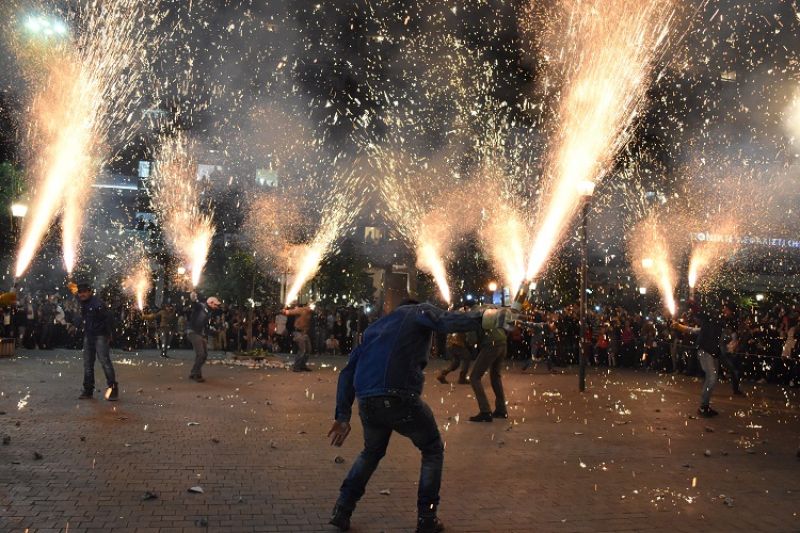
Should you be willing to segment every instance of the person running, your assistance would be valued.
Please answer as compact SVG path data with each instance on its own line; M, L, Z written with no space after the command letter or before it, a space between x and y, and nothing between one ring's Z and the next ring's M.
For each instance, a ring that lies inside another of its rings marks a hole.
M358 398L360 416L364 430L364 449L354 463L342 485L330 522L341 531L349 530L352 514L380 460L384 457L391 435L395 431L410 439L422 454L418 493L417 533L441 532L444 528L437 515L444 454L444 448L436 421L430 408L421 398L424 381L423 369L427 366L433 332L448 333L474 331L484 323L487 328L502 327L509 315L510 311L494 309L466 313L445 311L434 306L407 300L392 312L369 326L364 333L362 343L352 351L348 362L339 375L334 423L328 434L333 446L341 446L351 431L350 421L353 401Z
M96 296L92 287L87 283L71 283L68 288L77 298L80 308L80 315L75 317L75 327L79 326L82 321L84 331L83 354L84 368L83 391L78 399L92 399L95 388L95 380L94 369L96 360L99 360L107 381L107 386L105 397L107 401L117 401L119 397L119 386L116 380L115 371L110 356L110 338L112 331L112 318L105 303Z
M195 354L195 361L188 378L196 382L201 383L205 381L202 375L202 368L208 356L208 342L206 336L209 320L212 313L220 308L221 302L217 298L212 296L207 299L205 303L197 300L192 306L191 314L187 326L187 337L193 347Z

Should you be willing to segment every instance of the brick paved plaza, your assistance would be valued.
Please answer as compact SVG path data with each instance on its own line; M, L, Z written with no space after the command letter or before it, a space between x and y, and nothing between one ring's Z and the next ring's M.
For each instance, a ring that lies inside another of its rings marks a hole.
M122 401L78 401L82 372L78 352L20 352L17 358L0 360L0 434L8 444L0 445L0 531L334 531L326 523L340 483L361 445L360 423L341 450L331 448L325 438L332 416L337 371L345 358L314 359L318 372L297 374L280 369L209 365L204 385L187 381L191 353L181 352L167 362L151 354L115 354ZM715 404L722 416L712 420L693 419L699 383L689 378L622 371L590 374L588 393L580 395L574 372L550 375L541 368L528 374L510 368L505 377L511 420L475 425L464 420L477 411L469 386L443 386L429 376L426 392L447 444L440 515L450 531L800 531L800 479L798 401L796 393L765 385L745 384L746 398L730 397L730 385L720 384ZM396 437L353 519L354 532L413 531L419 457L409 442ZM204 493L187 492L198 485ZM144 499L149 490L158 498Z

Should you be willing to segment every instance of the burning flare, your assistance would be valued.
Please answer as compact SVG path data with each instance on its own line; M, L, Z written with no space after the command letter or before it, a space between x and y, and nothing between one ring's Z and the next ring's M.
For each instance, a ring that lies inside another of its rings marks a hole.
M351 224L359 211L364 195L362 194L364 173L355 165L347 170L342 176L337 177L332 191L330 200L323 206L320 222L316 233L309 244L295 246L289 255L294 258L291 262L289 270L293 275L292 283L287 291L284 304L288 305L294 302L305 284L316 274L323 259L333 251L337 240Z
M201 197L200 182L197 176L197 165L193 155L195 150L194 144L181 132L173 137L162 138L150 184L154 206L159 215L167 241L173 250L187 266L190 273L193 287L198 286L207 258L214 232L211 214L201 210Z
M140 311L144 309L146 299L148 293L152 287L151 274L151 270L149 262L144 256L139 261L135 263L133 267L123 282L123 287L125 291L135 299L137 307Z
M57 214L68 202L67 195L75 196L88 195L89 191L83 190L86 173L93 172L91 152L97 147L92 118L97 97L97 88L87 79L85 71L80 67L74 54L66 51L55 56L46 66L44 86L31 105L29 112L34 124L30 133L32 150L37 156L33 161L31 172L37 181L33 201L26 217L16 263L15 276L20 277L25 273ZM77 252L77 235L80 225L80 218L73 208L66 208L62 223L64 230L64 254L67 271L72 270Z
M723 265L727 257L736 253L739 247L737 235L738 230L736 221L732 218L719 218L706 221L713 228L713 232L706 232L701 234L704 240L696 240L693 244L689 262L688 277L688 283L692 293L697 286L701 279L710 279L714 277Z
M525 279L525 243L529 242L529 229L522 221L518 211L506 204L500 204L487 213L487 219L480 233L482 241L492 260L502 275L505 285L510 287L512 293L516 293Z
M163 20L164 13L159 11L160 0L116 0L112 2L85 0L76 4L76 10L64 22L65 31L45 45L19 37L14 40L16 53L33 92L25 118L30 174L35 183L31 207L25 221L16 261L15 276L20 277L26 272L58 213L62 211L62 241L65 267L69 273L73 270L79 251L79 241L92 182L106 160L113 155L112 147L121 147L136 131L136 122L130 120L130 114L140 98L138 92L144 76L147 52L158 44L164 33L151 36L151 30ZM66 28L67 23L76 25L73 38ZM7 26L15 28L17 21L10 21Z
M557 246L566 227L583 200L577 188L584 182L600 182L612 169L615 156L629 140L660 50L668 35L674 12L672 0L561 0L561 24L556 26L547 42L554 42L556 47L547 54L562 66L564 94L561 98L557 117L558 129L553 147L548 157L545 175L548 183L541 208L541 216L531 250L525 278L532 279L538 275Z
M657 287L662 297L665 307L671 315L675 316L676 310L675 293L676 281L675 270L673 266L674 255L671 248L667 231L656 214L651 214L637 225L634 229L631 236L631 258L637 278L646 284Z

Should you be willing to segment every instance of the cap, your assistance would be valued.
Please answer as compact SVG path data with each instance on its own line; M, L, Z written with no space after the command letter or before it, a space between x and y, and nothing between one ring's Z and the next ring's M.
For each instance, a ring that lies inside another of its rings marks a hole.
M211 296L213 297L209 297L206 302L209 305L220 305L221 303L219 299L215 297Z
M77 284L77 288L78 292L85 291L92 291L93 289L91 285L89 283L85 282L78 282Z

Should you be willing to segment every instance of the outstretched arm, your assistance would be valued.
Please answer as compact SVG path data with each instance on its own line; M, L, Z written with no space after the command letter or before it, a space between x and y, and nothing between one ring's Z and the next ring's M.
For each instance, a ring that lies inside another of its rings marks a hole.
M458 312L446 311L429 304L420 304L415 318L416 322L425 327L441 333L450 333L474 331L480 329L483 312L481 311Z
M331 445L338 447L342 445L349 434L351 429L349 422L352 414L352 405L355 399L354 378L355 371L358 363L360 352L360 347L356 347L351 353L348 363L340 372L337 389L335 420L328 434L331 439Z

